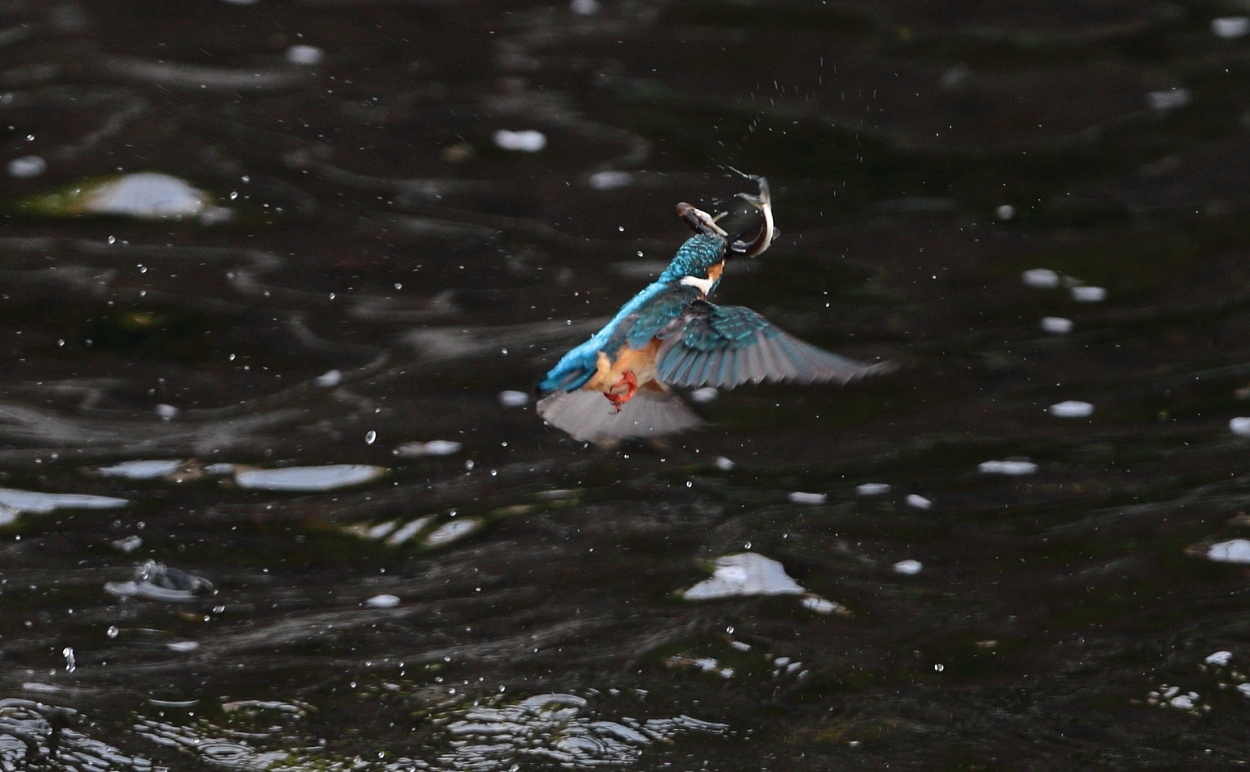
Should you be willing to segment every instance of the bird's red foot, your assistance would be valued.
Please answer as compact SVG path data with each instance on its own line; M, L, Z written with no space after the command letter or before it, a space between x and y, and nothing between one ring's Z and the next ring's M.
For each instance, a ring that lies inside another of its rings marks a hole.
M621 411L623 405L634 397L638 388L636 377L632 372L627 370L623 374L620 380L605 393L605 397L612 403L617 413Z

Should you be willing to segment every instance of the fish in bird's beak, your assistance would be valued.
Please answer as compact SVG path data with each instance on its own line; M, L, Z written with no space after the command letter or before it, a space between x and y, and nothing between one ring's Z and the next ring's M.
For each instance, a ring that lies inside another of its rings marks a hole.
M729 247L734 253L749 257L756 257L768 249L772 242L780 233L775 226L771 205L770 189L765 177L753 175L743 175L756 181L759 187L759 193L756 197L742 192L736 195L745 201L760 212L762 220L760 230L756 237L749 243L744 242L740 239L736 240Z

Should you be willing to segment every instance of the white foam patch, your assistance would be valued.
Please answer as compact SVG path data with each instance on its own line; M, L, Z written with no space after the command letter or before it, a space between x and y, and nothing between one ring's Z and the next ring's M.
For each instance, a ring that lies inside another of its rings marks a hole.
M906 498L906 503L910 506L920 509L927 510L932 507L932 501L924 497L917 494L909 494Z
M1242 437L1250 437L1250 417L1235 417L1229 421L1229 428L1232 433Z
M690 392L689 397L693 402L700 403L707 403L713 401L719 397L719 390L714 387L701 387Z
M333 388L341 383L343 375L341 371L337 369L332 369L315 378L314 381L315 385L324 388Z
M237 471L234 479L241 488L265 490L314 492L330 490L357 485L374 480L386 473L387 468L368 465L332 465Z
M604 170L590 175L587 181L590 187L596 190L609 190L627 187L633 182L633 175L626 171Z
M1018 476L1034 474L1038 471L1038 465L1032 461L1026 460L994 460L983 462L977 467L980 472L986 474L998 474L1012 476Z
M756 553L746 552L717 558L712 577L697 584L683 592L682 597L688 600L706 600L737 596L802 594L806 591L786 573L783 564Z
M1074 301L1087 303L1100 302L1106 299L1107 293L1105 288L1097 286L1081 285L1073 286L1070 291Z
M369 598L364 601L364 605L371 608L392 608L398 606L400 602L400 598L392 594L379 594Z
M1250 33L1250 17L1242 16L1234 16L1230 17L1219 17L1211 20L1211 31L1218 37L1226 39L1233 39L1243 37Z
M427 456L441 456L450 455L460 452L464 446L460 442L444 440L432 440L427 442L415 442L407 443L395 449L395 455L414 457Z
M124 507L130 502L125 499L85 494L54 494L7 488L0 488L0 506L20 512L33 513L46 513L61 509L108 509Z
M433 520L432 515L418 518L407 523L394 532L385 542L391 546L398 546L409 540L414 536L421 531Z
M143 539L137 535L133 534L123 538L115 540L110 542L110 546L124 553L130 553L135 551L143 545Z
M1039 288L1057 288L1060 284L1060 277L1058 273L1050 269L1040 268L1023 271L1021 279L1026 285Z
M1048 410L1052 416L1063 418L1078 418L1091 416L1094 411L1094 406L1090 403L1082 401L1069 400L1051 405Z
M911 559L907 559L895 563L892 567L895 572L906 575L913 575L917 574L922 570L923 566L921 562Z
M138 218L173 218L196 217L207 211L211 205L209 195L183 180L163 173L144 172L127 175L101 183L83 193L82 209L89 213L127 216Z
M868 497L882 495L889 492L891 488L890 484L880 483L865 483L857 486L856 491L858 495Z
M1040 323L1041 329L1046 332L1054 334L1066 334L1071 332L1074 328L1074 322L1070 319L1059 317L1048 317L1043 318Z
M493 138L496 145L505 150L521 152L539 152L546 146L547 138L543 133L535 130L514 131L503 129L496 131Z
M849 616L850 612L846 607L818 595L811 593L807 593L803 598L801 602L803 607L816 613L824 615L837 614Z
M393 531L398 525L398 521L392 520L372 525L362 524L358 524L346 527L344 531L361 537L370 540L377 540L382 538Z
M115 465L96 469L97 473L106 476L113 476L139 480L159 478L172 474L179 470L184 461L180 459L162 460L138 460L123 462Z
M28 155L12 159L8 162L7 169L10 176L17 178L29 178L39 176L47 170L47 163L42 157L34 155Z
M801 504L818 505L825 504L827 500L827 494L795 491L790 493L788 497L791 502Z
M166 602L184 602L193 600L197 597L214 592L212 583L207 580L167 566L154 560L150 560L136 567L133 580L123 582L109 582L104 585L104 590L111 595L124 598L135 597Z
M526 392L515 390L506 390L499 393L498 399L501 406L512 408L525 406L530 400L530 396Z
M289 63L302 66L314 66L320 64L324 61L325 55L323 50L314 46L301 44L290 46L285 53L285 58Z
M1177 109L1190 103L1193 94L1187 88L1174 88L1172 89L1149 92L1146 96L1147 104L1153 109L1160 111L1167 111Z
M1205 664L1216 666L1226 666L1231 660L1233 654L1229 651L1223 650L1212 653L1203 660Z
M427 535L424 541L427 546L441 546L461 539L471 534L480 528L482 524L480 520L473 518L462 518L446 522Z
M1242 539L1233 539L1233 540L1217 543L1210 546L1207 551L1207 556L1210 560L1218 562L1243 563L1250 563L1250 540Z

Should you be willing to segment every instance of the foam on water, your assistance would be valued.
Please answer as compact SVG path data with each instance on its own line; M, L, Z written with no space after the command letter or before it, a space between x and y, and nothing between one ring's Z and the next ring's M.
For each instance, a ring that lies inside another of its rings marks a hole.
M1090 403L1082 401L1068 400L1051 405L1048 412L1053 416L1063 418L1078 418L1091 416L1094 411L1094 406Z
M816 505L824 504L827 500L827 495L823 493L818 493L795 491L788 494L789 500L794 503Z
M497 146L505 150L520 152L539 152L547 145L547 138L543 133L535 130L514 131L502 129L495 132L494 141Z
M978 466L978 471L984 474L998 474L1010 476L1017 476L1035 474L1039 465L1026 459L1017 460L994 460L983 462Z
M425 538L425 545L430 546L441 546L456 541L473 533L481 527L481 521L474 518L463 518L449 521L438 527Z
M115 476L138 480L159 478L175 473L184 462L181 458L171 460L136 460L124 462L110 466L98 468L97 473L106 476Z
M450 455L460 452L463 446L461 442L444 440L433 440L425 442L413 442L407 443L395 449L394 454L401 456L419 457L424 456L441 456Z
M712 577L693 586L683 592L682 597L688 600L708 600L736 596L794 594L801 595L806 591L786 573L783 564L756 553L746 552L717 558Z
M129 502L125 499L85 494L55 494L7 488L0 488L0 506L20 512L33 513L46 513L61 509L112 509L126 506Z
M325 491L362 484L376 479L388 471L384 467L356 464L240 470L235 472L235 482L243 488L278 491L309 492Z
M1243 563L1250 563L1250 540L1244 539L1235 539L1213 544L1207 549L1206 555L1210 560L1218 562Z

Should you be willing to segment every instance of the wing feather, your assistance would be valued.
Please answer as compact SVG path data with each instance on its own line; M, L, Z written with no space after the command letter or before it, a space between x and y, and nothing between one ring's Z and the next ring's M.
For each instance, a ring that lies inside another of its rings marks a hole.
M747 347L742 350L746 362L743 373L744 380L753 383L758 383L764 380L768 371L761 352L758 347Z
M680 318L676 318L660 335L663 341L657 360L657 374L663 383L684 387L705 386L730 387L747 382L774 381L791 381L799 383L834 382L844 383L870 374L891 371L894 366L887 362L868 364L825 351L790 335L749 309L742 307L720 307L702 300L690 304Z
M720 366L718 370L716 381L713 385L717 387L723 387L738 382L734 372L736 370L738 351L730 349L721 358Z
M677 378L684 379L688 377L692 367L697 360L697 354L694 350L682 348L678 348L673 351L674 358L676 359L674 370Z

